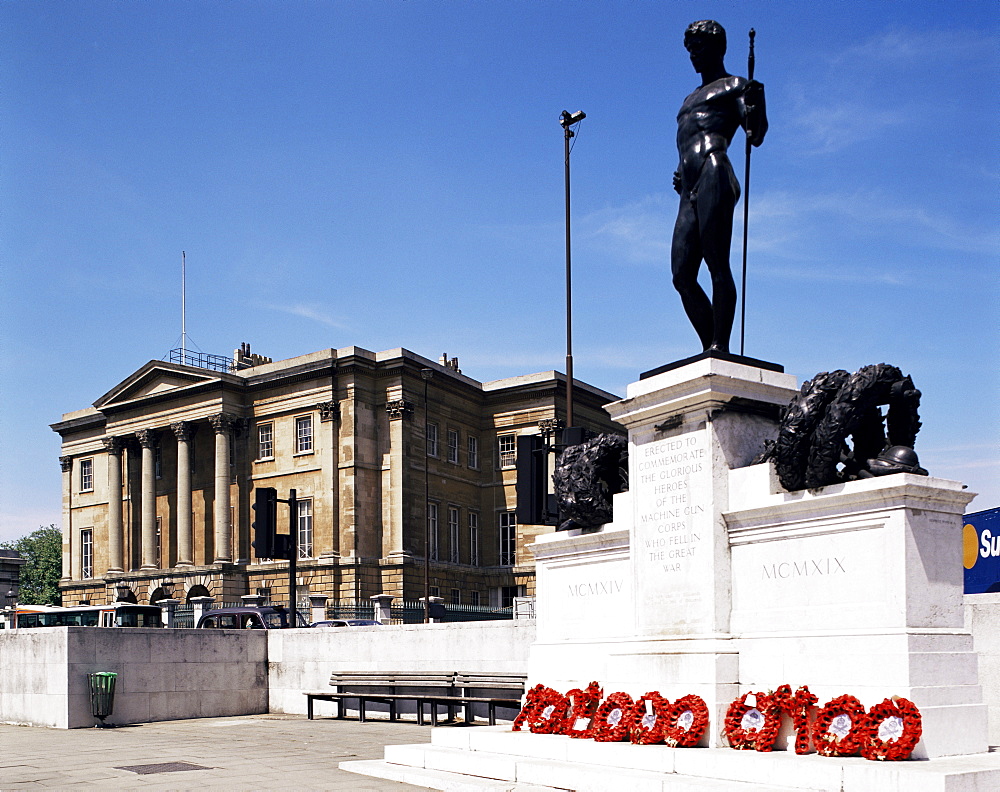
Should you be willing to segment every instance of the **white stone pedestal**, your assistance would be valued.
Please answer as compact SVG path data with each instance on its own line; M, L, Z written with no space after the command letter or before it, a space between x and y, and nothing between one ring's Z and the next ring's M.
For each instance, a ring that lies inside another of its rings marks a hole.
M693 692L706 700L717 724L738 692L738 653L729 628L731 595L729 546L723 512L728 507L729 469L747 465L763 447L763 441L776 435L779 412L797 390L792 376L716 359L706 359L629 385L627 398L606 407L611 416L629 430L630 492L615 501L615 522L596 535L577 531L540 537L535 547L538 635L531 657L528 682L574 687L597 678L609 693L620 689L636 697L653 689L672 699ZM711 729L704 744L718 745L719 729Z
M782 683L805 684L824 701L848 692L869 706L895 694L912 700L922 713L924 737L913 753L918 758L977 753L987 750L987 713L978 679L978 664L963 613L962 513L973 496L954 481L902 474L793 493L784 492L769 465L730 471L730 509L725 515L731 546L733 590L731 628L739 643L741 687L767 691Z
M1000 758L987 752L987 711L978 682L977 656L963 621L962 513L973 496L953 481L902 474L791 493L782 490L770 465L748 465L766 440L776 437L779 411L797 390L792 376L708 358L631 385L626 399L606 407L629 432L630 492L615 497L614 522L595 531L576 530L540 536L535 543L537 636L529 658L528 685L543 683L563 692L598 680L606 695L621 690L637 698L652 689L671 699L694 692L707 702L712 718L702 746L718 747L725 709L741 693L807 685L824 702L851 693L868 708L895 694L912 700L922 712L923 736L912 755L932 761L898 763L750 751L685 749L600 743L561 736L492 730L434 731L431 746L397 746L386 751L386 761L351 763L344 769L439 788L498 788L491 784L535 784L532 788L745 790L804 789L837 792L971 792L1000 788Z
M914 700L924 716L924 736L914 755L921 758L986 751L986 711L978 684L977 663L962 613L961 515L972 496L956 482L902 474L789 494L780 487L770 465L748 465L766 440L776 437L778 413L796 391L793 377L721 360L707 359L630 385L627 398L606 408L629 432L630 492L615 499L615 522L594 533L575 531L541 536L535 545L538 627L529 667L529 684L542 683L564 690L598 680L607 694L620 689L636 697L654 689L671 698L695 692L708 702L713 726L704 743L718 746L725 707L743 691L806 685L824 702L849 692L869 707L894 694Z

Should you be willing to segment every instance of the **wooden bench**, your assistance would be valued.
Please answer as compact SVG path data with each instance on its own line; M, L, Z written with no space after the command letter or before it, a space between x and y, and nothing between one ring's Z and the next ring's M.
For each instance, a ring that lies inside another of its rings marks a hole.
M425 724L425 706L430 705L431 725L438 726L438 706L447 706L449 721L454 721L455 707L463 706L466 723L474 723L473 704L486 704L490 725L495 725L497 707L519 708L525 686L526 674L400 673L334 672L329 680L333 691L306 692L308 719L314 719L314 700L332 701L336 706L335 717L344 718L347 700L358 700L359 721L365 722L367 703L380 703L388 705L390 722L398 719L397 703L401 701L413 701L416 706L418 724ZM475 695L477 691L499 691L510 691L510 695Z

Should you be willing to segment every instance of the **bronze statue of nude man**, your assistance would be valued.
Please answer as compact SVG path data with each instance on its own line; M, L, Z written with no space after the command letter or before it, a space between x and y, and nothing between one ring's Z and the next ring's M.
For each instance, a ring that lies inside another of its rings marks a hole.
M678 126L677 141L680 163L672 182L681 199L672 239L671 258L673 285L680 294L684 308L706 351L729 352L729 342L735 315L737 292L730 266L730 251L734 210L740 195L740 188L726 151L739 127L744 127L750 144L759 146L767 131L763 85L757 81L731 75L724 68L726 38L724 29L714 20L694 22L685 32L684 44L695 70L702 78L702 84L684 100L677 117ZM711 301L698 283L698 272L703 259L713 280Z

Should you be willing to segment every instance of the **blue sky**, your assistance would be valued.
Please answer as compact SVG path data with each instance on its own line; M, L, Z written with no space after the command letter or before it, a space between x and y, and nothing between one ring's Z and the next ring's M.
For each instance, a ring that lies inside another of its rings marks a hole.
M917 450L931 474L961 480L980 493L970 510L1000 506L1000 388L997 79L1000 12L995 1L838 3L762 2L328 0L324 2L6 2L0 4L2 135L0 345L0 541L60 520L59 439L47 425L91 403L139 367L180 345L180 251L187 251L188 335L205 352L227 355L244 340L275 360L347 344L378 350L403 346L425 356L458 355L464 372L482 381L564 366L562 109L587 111L573 153L574 364L577 377L618 394L643 371L700 349L670 284L668 248L678 198L671 190L676 108L698 82L682 46L683 29L694 19L715 18L729 31L728 70L746 73L747 29L756 28L756 75L766 86L771 131L752 161L746 353L782 364L801 381L821 371L887 361L904 369L924 393ZM732 160L742 175L742 138L736 139Z

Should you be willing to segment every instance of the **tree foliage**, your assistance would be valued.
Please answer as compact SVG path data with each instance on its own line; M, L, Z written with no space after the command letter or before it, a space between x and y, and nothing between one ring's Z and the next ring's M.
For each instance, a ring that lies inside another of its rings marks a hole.
M0 547L16 550L28 562L21 566L19 571L20 583L18 602L22 604L49 604L58 605L62 602L58 586L61 575L62 553L62 537L60 529L53 525L41 527L37 530L17 540L0 544Z

